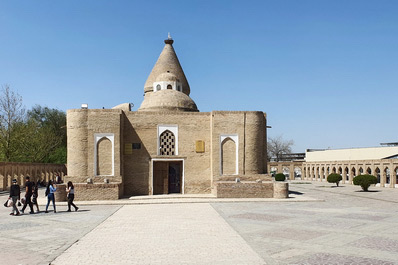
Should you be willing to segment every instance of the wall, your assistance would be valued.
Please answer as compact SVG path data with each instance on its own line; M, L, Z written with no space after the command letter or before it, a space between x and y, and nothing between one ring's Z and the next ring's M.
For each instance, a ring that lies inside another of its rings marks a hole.
M19 185L24 185L26 176L30 176L31 180L35 182L39 180L47 182L49 180L54 180L57 174L62 177L67 174L67 167L63 164L56 164L34 163L28 163L6 162L0 162L0 190L4 190L8 189L11 185L13 178L17 179Z
M255 174L261 174L266 173L266 166L267 162L266 151L266 121L264 112L250 111L213 111L211 114L211 119L212 129L211 133L212 149L212 177L213 181L217 181L219 179L221 172L221 166L220 159L221 155L220 150L220 135L229 135L238 134L238 139L239 150L238 153L238 175Z
M391 156L398 155L398 147L376 147L372 148L360 148L340 149L330 150L316 151L306 152L306 162L312 162L335 161L343 161L366 160L374 160L383 159Z
M116 183L102 184L98 183L92 184L74 183L75 191L75 200L78 201L102 200L116 200L122 197L122 183Z
M85 183L88 178L92 178L94 182L102 182L105 178L113 182L122 182L121 153L121 131L123 130L122 115L123 111L119 109L74 109L67 111L67 124L68 146L68 178L74 182L79 183ZM114 176L95 176L95 163L96 155L94 150L95 144L94 135L98 133L114 134Z
M96 109L90 110L79 109L67 111L68 143L69 179L76 183L86 183L87 178L93 179L94 183L103 183L104 177L115 183L122 182L125 195L147 195L152 193L152 161L166 159L184 160L184 193L211 193L212 183L220 177L220 134L236 134L238 138L239 155L238 153L239 175L249 175L262 174L266 172L266 121L264 112L246 111L214 111L209 113L187 112L127 112L117 109ZM94 134L114 134L114 176L95 176L95 143ZM158 156L158 125L178 125L178 155L172 156ZM196 143L199 140L204 141L206 150L202 153L196 153ZM125 152L125 147L134 143L141 143L141 148Z
M185 170L184 175L185 188L184 193L211 193L210 156L210 113L177 112L125 112L123 139L124 144L141 143L141 149L132 149L133 153L123 155L124 187L126 195L146 195L151 193L151 180L152 176L151 167L151 159L180 159L184 160L184 166ZM158 125L178 125L178 155L172 156L159 156L158 153L157 131ZM196 140L203 140L205 143L205 153L197 153L195 148Z

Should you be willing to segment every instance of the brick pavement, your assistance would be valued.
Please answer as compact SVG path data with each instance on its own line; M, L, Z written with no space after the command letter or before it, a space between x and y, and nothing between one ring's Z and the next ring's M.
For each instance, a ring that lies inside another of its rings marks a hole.
M58 212L54 214L53 212L47 213L42 212L37 214L26 214L19 216L9 216L10 208L0 207L0 242L0 264L9 265L19 264L24 265L47 264L62 253L70 246L105 220L110 215L121 206L96 206L83 206L80 211L70 213L66 212L66 207L58 207ZM5 201L6 197L2 196L0 201Z
M333 189L333 184L323 183L290 182L295 199L254 201L246 200L232 200L222 201L204 196L173 198L164 197L154 198L139 198L132 200L120 200L112 203L125 205L79 205L85 211L74 213L65 213L66 206L59 206L60 214L48 214L26 215L19 217L8 216L9 209L3 207L0 211L0 236L4 239L0 244L1 264L47 264L52 260L52 264L214 264L380 264L398 264L398 238L394 224L398 223L398 189L372 187L369 193L360 192L360 187L348 185ZM27 237L28 244L22 244Z
M337 188L333 188L331 184L323 183L295 184L291 182L291 189L299 194L323 200L322 202L287 202L282 204L274 203L248 203L232 204L220 203L212 205L225 219L268 264L398 264L398 235L395 231L394 224L398 222L398 210L396 202L398 195L398 189L370 188L379 192L364 193L359 191L360 187L350 185Z
M53 265L72 264L254 264L266 264L263 260L225 221L208 203L197 204L127 205L122 208L52 262Z

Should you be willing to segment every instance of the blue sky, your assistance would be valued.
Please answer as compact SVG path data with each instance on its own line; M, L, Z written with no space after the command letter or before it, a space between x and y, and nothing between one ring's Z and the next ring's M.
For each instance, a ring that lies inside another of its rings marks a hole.
M163 41L169 31L175 41L174 46L191 87L191 95L201 111L222 110L261 110L268 114L269 136L283 135L283 138L295 140L294 152L302 152L307 148L340 148L378 146L380 142L398 141L398 1L286 1L107 1L103 0L81 1L0 1L0 84L8 84L21 95L27 109L36 104L64 110L80 107L81 103L88 103L90 108L109 108L124 102L133 102L136 110L142 102L144 84L164 45Z

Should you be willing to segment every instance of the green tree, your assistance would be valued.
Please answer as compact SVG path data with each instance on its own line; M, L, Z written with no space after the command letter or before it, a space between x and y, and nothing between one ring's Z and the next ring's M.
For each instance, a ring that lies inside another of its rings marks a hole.
M34 132L35 140L25 143L25 150L30 150L32 161L50 163L66 163L66 116L65 112L56 109L52 109L38 105L37 105L28 111L27 131ZM28 139L25 136L24 139Z
M328 175L327 180L330 183L336 183L337 188L339 186L339 182L342 180L342 176L340 174L334 173L332 173Z
M17 93L11 90L10 85L3 85L0 94L0 159L4 161L12 161L16 153L18 153L17 146L17 142L18 134L17 136L18 127L24 122L25 116L25 110L22 104L22 97Z
M366 175L359 175L355 177L354 176L353 183L355 185L360 185L363 190L364 191L368 191L369 186L373 184L377 184L377 179L375 176L371 175L364 174Z

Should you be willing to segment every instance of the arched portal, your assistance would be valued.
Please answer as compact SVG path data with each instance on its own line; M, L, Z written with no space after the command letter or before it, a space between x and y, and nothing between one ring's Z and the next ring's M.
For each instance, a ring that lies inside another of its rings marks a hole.
M98 141L97 146L97 175L112 175L112 143L108 138L104 137Z
M291 175L290 168L286 166L283 166L282 170L284 175L285 175L286 179L289 179L290 175Z
M390 170L387 166L384 170L384 176L386 181L385 184L390 184L391 174L390 175Z
M301 180L302 176L302 172L301 168L296 166L294 169L294 179L296 178L300 178ZM304 172L303 172L305 176L305 168L303 168L304 170Z
M369 166L366 171L366 174L371 175L372 173L371 169Z
M378 167L375 169L375 173L377 178L377 183L380 183L380 169Z
M221 162L221 170L223 175L230 175L237 174L236 168L236 162L237 164L236 157L236 145L234 140L229 137L227 137L222 141L221 146L221 151L222 155Z
M353 179L357 174L356 175L357 172L355 168L353 167L352 167L351 171L351 175Z

